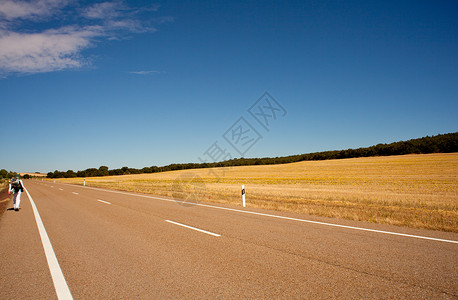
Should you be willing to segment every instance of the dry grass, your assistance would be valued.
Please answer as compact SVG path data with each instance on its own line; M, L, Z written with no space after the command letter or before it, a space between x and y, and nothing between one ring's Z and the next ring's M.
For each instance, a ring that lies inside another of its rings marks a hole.
M25 175L33 176L34 177L46 177L47 175L46 173L42 173L28 172L23 172L25 173L19 173L19 174L22 178Z
M8 182L10 182L6 179L0 179L0 190L2 190L8 187Z
M184 199L191 202L197 200L241 205L240 185L245 184L248 206L354 220L455 232L458 232L457 191L458 153L444 154L412 155L301 162L281 165L232 167L216 169L189 170L150 174L89 178L85 179L88 185L107 188L147 193L157 195ZM61 180L65 182L82 184L82 178Z

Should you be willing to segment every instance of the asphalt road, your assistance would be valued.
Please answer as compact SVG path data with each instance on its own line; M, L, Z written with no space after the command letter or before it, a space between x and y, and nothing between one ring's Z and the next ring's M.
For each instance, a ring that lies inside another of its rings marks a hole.
M353 298L458 299L458 244L449 241L458 241L458 234L411 229L356 222L344 221L246 208L213 205L189 205L151 197L55 183L28 180L24 183L38 210L69 290L74 299L165 298L303 298L308 299L327 298ZM0 221L0 299L54 299L57 295L30 201L24 192L20 212L6 210ZM297 221L293 218L312 220L441 239L446 241L434 240ZM268 215L286 216L293 219L272 217ZM257 212L262 214L245 213L241 211Z

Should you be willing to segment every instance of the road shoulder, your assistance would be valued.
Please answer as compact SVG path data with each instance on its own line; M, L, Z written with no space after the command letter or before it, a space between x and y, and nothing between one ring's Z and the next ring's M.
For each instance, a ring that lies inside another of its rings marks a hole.
M9 204L10 200L10 198L7 191L7 188L5 188L0 191L0 218L2 217L5 211Z

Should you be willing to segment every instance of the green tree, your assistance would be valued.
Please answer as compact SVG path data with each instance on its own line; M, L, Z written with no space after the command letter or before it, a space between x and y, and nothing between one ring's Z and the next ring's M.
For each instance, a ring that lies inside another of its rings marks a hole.
M109 168L106 166L100 166L98 170L98 176L108 176L109 174Z

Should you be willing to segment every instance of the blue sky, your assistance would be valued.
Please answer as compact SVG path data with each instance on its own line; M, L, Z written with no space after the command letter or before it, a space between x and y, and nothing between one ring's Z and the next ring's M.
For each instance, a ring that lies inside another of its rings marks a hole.
M241 116L261 137L244 153L245 157L281 156L327 150L354 148L457 131L458 75L458 5L456 1L98 1L49 0L21 1L1 0L0 5L0 93L4 142L0 148L1 168L17 171L79 170L106 165L111 168L148 166L212 160L206 153L214 143L232 157L242 156L223 136L227 130L237 128ZM265 128L247 111L267 91L286 112L270 117L269 128Z

